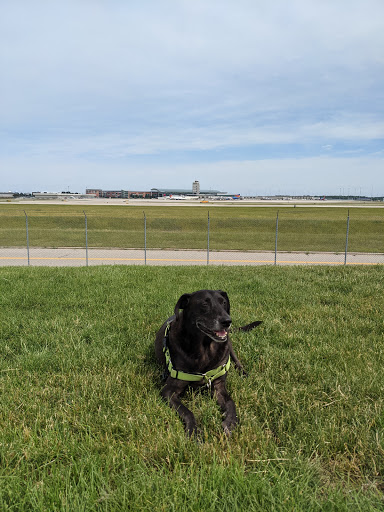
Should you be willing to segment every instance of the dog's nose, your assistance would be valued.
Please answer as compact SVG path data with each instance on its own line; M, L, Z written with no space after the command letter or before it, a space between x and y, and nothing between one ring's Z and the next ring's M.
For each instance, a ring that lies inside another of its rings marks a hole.
M221 320L221 324L223 328L229 328L232 322L230 317L226 318L222 318Z

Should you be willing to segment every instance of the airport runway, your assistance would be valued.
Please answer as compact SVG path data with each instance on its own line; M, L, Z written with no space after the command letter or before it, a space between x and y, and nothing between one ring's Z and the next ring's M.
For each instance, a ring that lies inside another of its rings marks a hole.
M150 206L183 206L204 207L208 208L213 207L277 207L281 208L285 207L289 208L302 207L325 207L348 208L384 208L384 202L369 202L353 200L329 200L325 201L321 200L289 199L284 200L270 199L263 200L257 199L249 199L221 201L213 198L203 202L199 200L189 199L184 200L156 199L125 199L113 198L75 199L41 200L25 198L21 198L12 202L23 205L57 205L61 206L66 205L89 206L139 206L143 207Z
M29 255L26 248L0 248L0 266L68 266L123 265L223 265L275 265L275 252L251 252L229 251L211 252L195 250L158 250L148 249L145 254L144 249L88 249L88 254L85 249L67 248L52 249L30 248ZM276 256L276 264L281 265L345 265L345 253L331 253L278 252ZM347 253L347 265L365 265L384 264L384 254L370 253Z

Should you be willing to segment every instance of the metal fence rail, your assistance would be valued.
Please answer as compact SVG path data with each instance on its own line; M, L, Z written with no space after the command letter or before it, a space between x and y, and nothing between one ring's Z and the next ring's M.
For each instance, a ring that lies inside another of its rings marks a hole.
M230 209L226 215L217 215L209 210L195 217L191 214L188 218L180 219L175 216L160 218L142 211L141 218L137 213L108 217L87 213L84 209L82 217L78 212L74 214L48 215L36 212L30 213L24 210L22 218L19 212L0 217L0 266L11 265L28 265L73 266L114 264L145 265L308 265L361 265L384 264L384 218L383 214L366 216L355 211L350 215L350 210L341 212L332 220L320 214L309 220L299 212L275 211L274 216L270 214L264 218L247 216L232 218Z

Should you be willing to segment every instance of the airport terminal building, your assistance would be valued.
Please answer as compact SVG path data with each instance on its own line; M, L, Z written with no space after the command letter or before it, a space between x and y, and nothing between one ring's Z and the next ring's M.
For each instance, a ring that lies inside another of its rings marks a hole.
M170 189L162 188L153 188L149 191L137 190L113 190L91 189L86 189L86 194L92 194L96 197L105 198L118 198L122 199L139 198L148 199L155 198L153 199L169 197L185 197L192 198L213 197L225 195L227 193L217 190L201 190L199 182L195 181L192 185L192 189L178 189L174 188Z

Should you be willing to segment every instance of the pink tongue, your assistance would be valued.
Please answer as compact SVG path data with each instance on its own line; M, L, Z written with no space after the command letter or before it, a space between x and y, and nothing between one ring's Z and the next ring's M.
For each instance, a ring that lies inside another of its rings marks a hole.
M224 330L220 331L216 331L215 334L220 337L222 337L226 336L227 332Z

